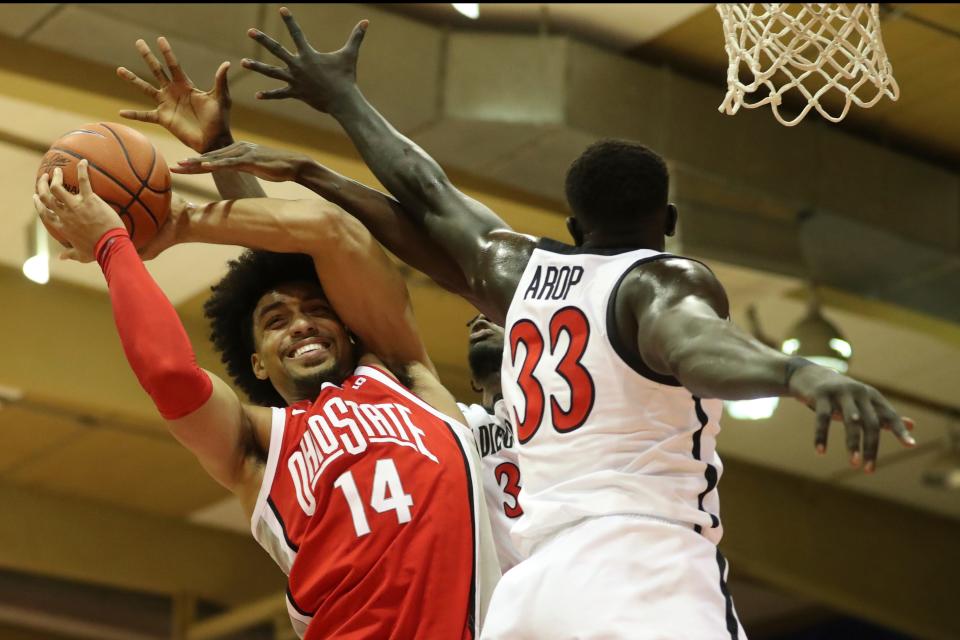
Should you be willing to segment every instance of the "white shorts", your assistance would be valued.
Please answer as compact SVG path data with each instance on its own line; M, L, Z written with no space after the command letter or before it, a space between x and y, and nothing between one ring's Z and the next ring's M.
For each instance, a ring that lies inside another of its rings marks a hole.
M746 636L738 620L726 584L727 564L715 545L686 526L639 516L606 516L587 520L559 533L536 547L530 556L505 574L495 589L481 636L482 640L589 640L612 639L637 640L744 640Z

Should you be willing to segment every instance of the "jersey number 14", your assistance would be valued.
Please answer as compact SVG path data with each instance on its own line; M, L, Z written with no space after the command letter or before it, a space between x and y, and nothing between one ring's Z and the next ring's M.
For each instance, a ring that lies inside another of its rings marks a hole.
M410 507L414 505L412 497L404 492L396 466L392 459L381 459L376 462L370 506L378 513L395 510L398 524L405 524L411 520ZM351 513L353 524L358 538L368 534L371 530L359 492L351 471L347 471L336 479L333 486L340 489L343 493Z
M575 430L584 424L592 410L595 398L595 388L592 378L587 370L580 362L586 350L590 335L589 321L579 308L570 306L559 310L553 315L549 323L549 346L535 323L527 319L522 319L514 324L510 332L510 354L516 354L518 345L523 344L526 352L517 381L524 398L525 412L522 421L514 408L518 440L522 444L530 440L539 429L545 415L547 399L542 383L534 373L548 345L551 355L560 358L553 372L561 377L569 388L570 392L569 408L565 411L553 395L549 396L550 415L553 427L557 432L564 433ZM567 349L561 356L557 351L560 335L564 333L569 337Z

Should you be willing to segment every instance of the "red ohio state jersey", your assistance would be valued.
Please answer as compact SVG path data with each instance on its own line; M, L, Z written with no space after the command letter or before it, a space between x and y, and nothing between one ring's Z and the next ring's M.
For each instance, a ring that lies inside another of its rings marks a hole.
M362 365L339 386L325 382L317 399L274 410L269 453L262 486L251 522L253 535L288 575L287 606L299 637L350 639L474 638L476 631L477 520L473 461L467 451L473 444L467 429L426 404L381 370Z

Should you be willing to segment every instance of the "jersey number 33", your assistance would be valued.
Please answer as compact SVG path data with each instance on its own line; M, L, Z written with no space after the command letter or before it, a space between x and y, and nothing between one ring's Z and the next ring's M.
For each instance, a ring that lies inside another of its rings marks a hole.
M589 372L581 363L590 338L590 326L587 318L578 307L568 306L557 311L550 319L546 337L534 322L528 319L521 319L512 326L509 337L511 357L516 358L518 346L523 344L525 352L523 363L516 367L519 371L517 382L525 401L525 411L522 419L513 408L518 440L522 445L533 438L542 424L548 404L553 428L560 433L574 431L585 423L593 407L595 396L595 386ZM557 398L544 392L543 376L559 376L569 391L569 405L565 411ZM556 366L548 372L542 371L538 375L536 371L545 353L549 353ZM560 337L566 333L567 339L564 352L559 353Z

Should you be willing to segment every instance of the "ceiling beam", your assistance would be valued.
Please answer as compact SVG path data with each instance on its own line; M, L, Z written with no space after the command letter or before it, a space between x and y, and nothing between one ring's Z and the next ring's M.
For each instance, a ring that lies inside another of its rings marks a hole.
M956 569L960 566L960 547L956 546L957 521L819 481L806 479L736 460L728 460L720 486L725 535L720 547L730 561L733 574L742 572L777 587L820 602L863 619L871 620L916 636L943 639L960 637L960 619L955 614Z
M159 594L195 593L200 597L224 604L235 605L284 588L284 575L251 538L164 518L19 487L0 485L0 502L4 507L4 520L9 526L0 527L0 568Z

